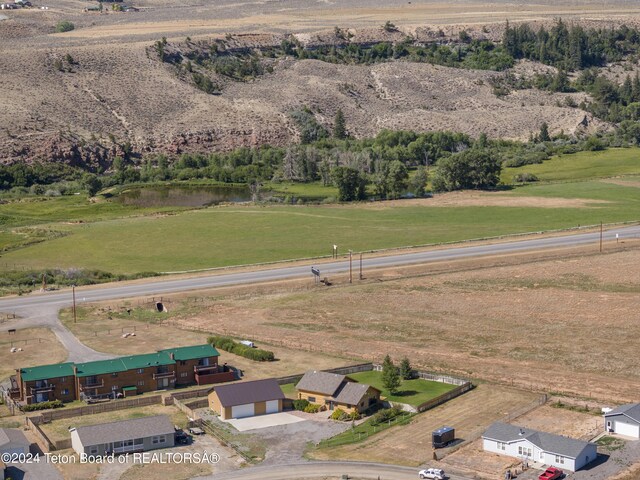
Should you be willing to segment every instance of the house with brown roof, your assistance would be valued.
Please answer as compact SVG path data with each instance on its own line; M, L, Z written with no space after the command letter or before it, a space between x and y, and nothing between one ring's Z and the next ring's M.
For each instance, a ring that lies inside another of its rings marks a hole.
M72 447L78 455L99 456L137 452L141 452L175 446L175 429L168 415L157 415L145 417L80 427L70 429Z
M359 383L347 376L321 371L307 371L296 387L299 399L304 399L312 403L326 406L327 409L332 410L339 408L349 413L356 411L361 413L376 405L380 400L381 391L370 385Z
M265 414L282 412L285 396L275 378L258 380L217 386L208 395L210 409L219 415L222 420L247 417Z

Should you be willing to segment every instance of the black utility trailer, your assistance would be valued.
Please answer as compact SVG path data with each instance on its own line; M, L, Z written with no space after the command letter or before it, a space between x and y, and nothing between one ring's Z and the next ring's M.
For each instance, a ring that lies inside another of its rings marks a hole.
M454 441L455 437L455 429L452 427L445 426L441 428L432 432L432 444L433 448L441 448L446 447L450 443Z

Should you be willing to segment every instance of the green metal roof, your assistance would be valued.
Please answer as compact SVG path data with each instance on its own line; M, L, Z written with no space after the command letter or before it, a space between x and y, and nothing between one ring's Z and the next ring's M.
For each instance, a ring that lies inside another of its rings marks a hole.
M84 377L118 372L127 371L120 357L115 359L94 361L76 364L77 368L77 377Z
M206 357L219 356L219 352L210 344L206 344L202 345L190 346L161 350L160 353L165 352L169 354L173 353L176 360L182 361L196 359Z
M126 370L135 369L146 368L155 366L175 364L175 360L171 359L168 353L162 351L157 353L143 354L124 357L120 359L124 365Z
M73 366L72 362L65 363L46 365L27 368L22 368L20 374L23 381L32 381L56 378L74 375Z
M155 366L175 364L176 360L188 360L215 356L219 356L219 352L209 344L161 350L155 353L143 354L75 364L77 368L77 377L83 377L122 372L133 369L147 368ZM72 362L26 368L21 370L21 376L24 381L29 381L70 376L74 375ZM171 359L170 353L174 354L175 360Z

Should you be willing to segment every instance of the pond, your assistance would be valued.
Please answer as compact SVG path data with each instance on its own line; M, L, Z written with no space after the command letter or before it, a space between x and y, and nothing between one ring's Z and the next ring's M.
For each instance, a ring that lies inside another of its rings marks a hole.
M251 193L248 187L239 186L212 185L214 186L159 186L136 188L127 190L112 198L113 201L127 205L133 205L141 207L161 207L165 206L180 207L198 207L214 205L222 203L235 203L252 201Z

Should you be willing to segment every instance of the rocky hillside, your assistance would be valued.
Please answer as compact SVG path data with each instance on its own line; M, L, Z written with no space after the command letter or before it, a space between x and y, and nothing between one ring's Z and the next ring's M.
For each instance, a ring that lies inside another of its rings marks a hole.
M574 96L578 105L585 94L554 94L524 89L499 98L493 92L489 81L497 72L452 68L400 60L368 65L343 65L314 60L275 59L264 74L249 81L236 81L220 76L212 78L223 87L218 94L205 93L176 73L174 66L159 59L152 42L107 42L58 41L47 44L41 41L18 48L2 47L0 58L0 81L3 91L3 107L0 111L0 158L3 162L26 161L62 161L73 165L108 166L113 156L129 151L135 154L197 152L265 144L283 145L297 139L298 133L289 113L304 106L312 110L319 122L330 128L337 109L343 110L349 132L356 137L372 136L382 129L453 130L476 136L483 132L492 137L525 139L547 121L551 131L570 133L607 127L578 108L568 108L565 97ZM399 42L409 35L417 42L446 41L439 28L425 26L388 32L381 28L346 29L338 36L334 30L299 34L230 35L217 39L229 48L248 49L280 44L285 39L293 39L305 46L386 41ZM167 53L193 49L194 41L168 41ZM499 29L469 30L473 35L499 39ZM532 64L518 64L514 70L520 74L532 75Z

